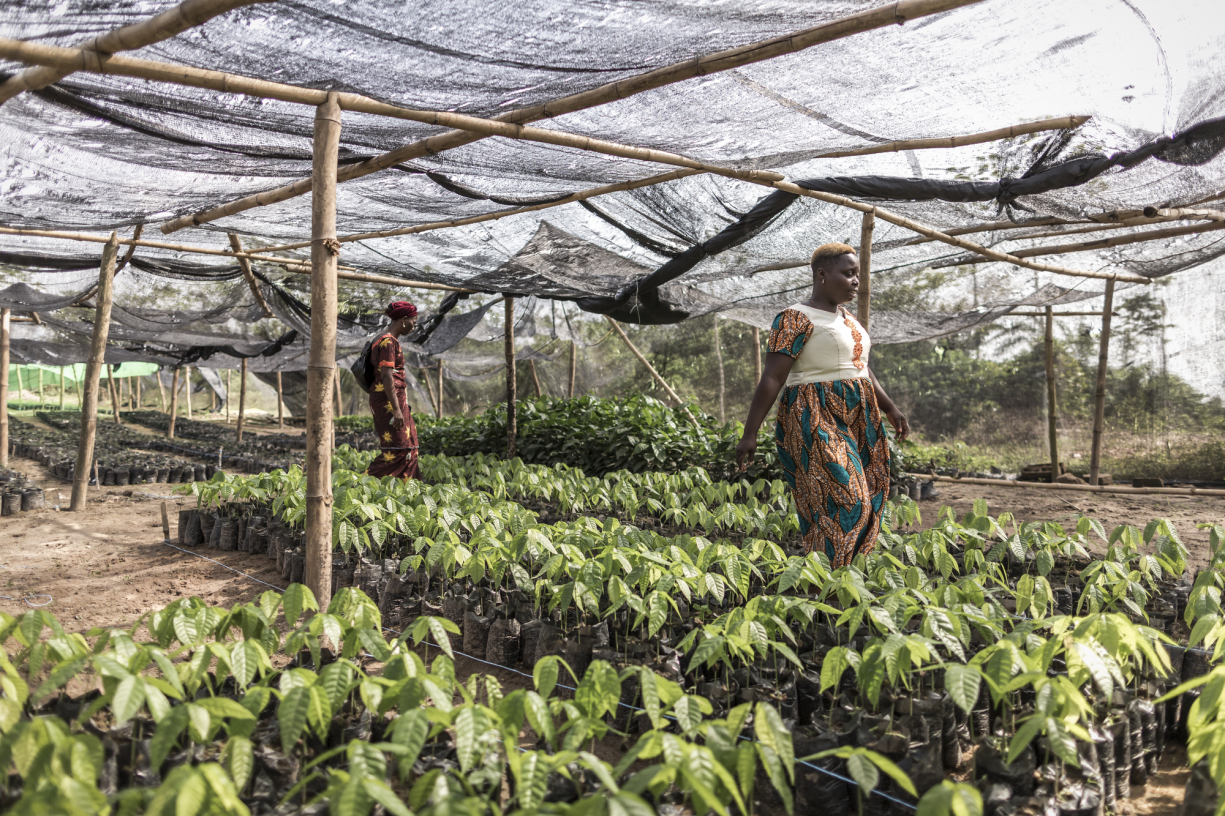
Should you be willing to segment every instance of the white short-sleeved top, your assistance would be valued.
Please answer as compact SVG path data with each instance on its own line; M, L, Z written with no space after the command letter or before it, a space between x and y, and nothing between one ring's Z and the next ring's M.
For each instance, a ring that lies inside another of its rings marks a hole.
M802 304L794 304L776 316L769 338L768 351L787 354L795 359L785 386L869 377L868 366L870 339L867 332L851 314L841 307L835 312L827 312Z

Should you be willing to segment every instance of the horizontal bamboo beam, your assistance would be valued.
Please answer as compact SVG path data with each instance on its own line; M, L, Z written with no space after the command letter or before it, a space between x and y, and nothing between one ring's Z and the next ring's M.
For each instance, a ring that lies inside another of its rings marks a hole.
M677 63L532 107L509 111L498 117L498 121L520 123L536 121L590 108L692 78L713 74L796 52L852 35L983 2L979 0L900 0L801 31ZM171 65L113 57L103 61L84 53L58 53L6 39L0 42L0 56L15 61L136 77L317 106L325 100L326 92ZM449 150L480 140L484 136L458 129L406 145L361 163L339 168L338 182L365 176L416 158ZM164 233L300 196L310 191L310 178L297 182L163 224ZM400 108L353 94L339 94L340 108L398 117Z
M1163 209L1150 207L1145 207L1144 214L1147 218L1183 219L1194 220L1225 221L1225 211L1188 208Z
M1085 242L1035 247L1017 250L1011 254L1018 258L1025 258L1041 256L1082 252L1148 242L1188 235L1203 233L1225 229L1225 221L1214 221L1203 224L1176 227L1111 237ZM930 268L941 268L953 266L977 264L984 261L972 258L954 259L935 264ZM1127 280L1130 278L1118 277L1115 280Z
M235 252L237 251L136 239L120 239L118 244L133 247L149 247L184 253L217 256L279 264L300 265L309 264L309 260L304 260L264 255L259 252ZM42 237L93 243L107 243L108 239L95 235L73 232L0 227L0 235L12 235L30 237ZM341 266L340 270L355 271L355 267Z
M910 150L948 148L978 144L1032 133L1078 127L1089 120L1091 116L1067 116L1026 123L974 134L955 136L893 141L888 143L865 148L837 151L821 154L814 158L839 158Z
M188 0L145 21L120 28L84 41L77 46L78 50L102 54L113 54L120 51L132 51L171 38L189 29L200 25L214 17L237 8L271 0ZM56 82L73 73L73 69L39 66L26 69L11 77L0 86L0 105L27 90L38 90Z
M524 213L542 210L616 192L642 188L698 174L702 171L692 170L677 170L633 181L602 186L573 194L557 201L509 209L466 218L425 224L402 228L343 236L336 239L341 243L419 233L486 222ZM284 251L310 246L309 241L263 248L263 252Z
M1061 312L1052 312L1052 317L1087 316L1096 316L1101 317L1104 313L1101 311L1065 311ZM1012 311L1003 316L1007 317L1020 316L1033 316L1046 317L1046 311ZM1117 316L1117 311L1111 313Z
M474 293L478 291L438 283L418 281L387 276L355 272L347 272L343 271L337 273L337 278L341 280L396 286L407 288ZM310 266L292 268L287 266L285 270L291 273L310 276L311 272Z
M1108 485L1066 484L1043 482L1024 482L1017 480L972 478L968 477L956 478L947 476L907 472L906 476L927 481L936 481L997 487L1064 490L1103 493L1204 496L1209 497L1225 497L1225 490L1190 487L1148 488Z

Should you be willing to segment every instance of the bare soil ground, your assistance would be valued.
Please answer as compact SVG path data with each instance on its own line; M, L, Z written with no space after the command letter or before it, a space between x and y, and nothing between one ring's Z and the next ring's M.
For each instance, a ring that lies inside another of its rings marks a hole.
M209 603L228 606L253 600L271 587L285 587L272 561L262 554L208 551L198 555L167 546L162 540L161 502L167 502L173 538L179 504L187 505L186 498L173 494L170 484L91 488L87 510L79 515L54 509L57 504L66 510L71 487L32 461L19 459L9 463L46 490L47 508L0 519L0 610L16 616L41 603L70 631L83 632L93 627L129 627L142 615L182 597L199 596ZM943 483L937 499L920 503L925 526L934 522L941 505L950 505L959 516L970 510L975 498L986 498L992 514L1009 511L1019 520L1060 520L1072 526L1082 513L1097 518L1108 529L1121 522L1142 528L1154 516L1173 520L1197 567L1208 561L1207 535L1194 527L1200 522L1225 522L1225 498L1085 494ZM1171 746L1162 759L1160 772L1150 780L1143 796L1125 804L1122 812L1156 816L1178 813L1188 775L1182 750ZM531 682L520 674L460 658L456 666L461 675L479 672L493 674L507 691ZM613 759L619 748L602 742L598 752Z

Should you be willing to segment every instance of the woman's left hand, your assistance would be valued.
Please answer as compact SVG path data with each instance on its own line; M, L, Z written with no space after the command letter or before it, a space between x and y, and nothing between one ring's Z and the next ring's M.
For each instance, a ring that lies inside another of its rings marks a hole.
M894 428L899 441L903 441L909 436L909 427L907 419L896 406L892 406L886 413L886 417Z

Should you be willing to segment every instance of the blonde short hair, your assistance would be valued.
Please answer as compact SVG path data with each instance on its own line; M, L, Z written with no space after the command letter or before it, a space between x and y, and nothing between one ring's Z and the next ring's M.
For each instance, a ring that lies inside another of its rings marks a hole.
M853 254L857 251L848 244L834 242L836 243L827 243L820 246L812 253L810 265L815 276L818 266L823 262L848 254Z

